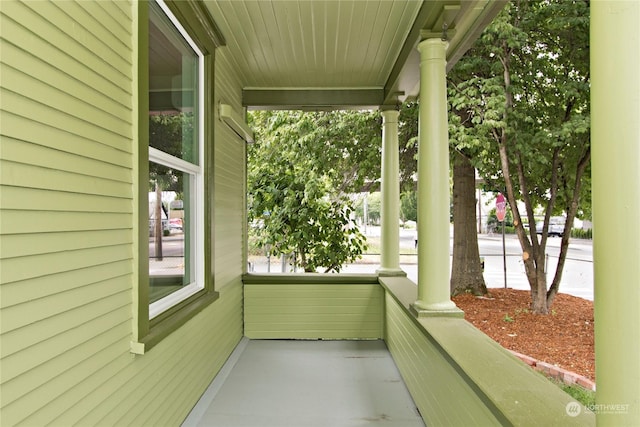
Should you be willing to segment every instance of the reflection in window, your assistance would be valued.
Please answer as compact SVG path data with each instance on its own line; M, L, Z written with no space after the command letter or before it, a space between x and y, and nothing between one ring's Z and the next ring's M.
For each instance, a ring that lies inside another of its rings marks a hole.
M200 116L202 92L200 82L203 57L181 27L169 18L167 9L160 3L151 2L149 8L149 217L149 311L151 319L203 287L203 267L198 252L203 252L202 216L197 210L202 210L203 186L203 175L200 163L202 146L201 120Z
M150 176L149 199L149 245L150 303L154 302L189 284L193 268L190 255L193 250L190 244L190 228L191 222L189 209L192 198L188 191L192 178L189 174L166 167L150 161L149 166Z

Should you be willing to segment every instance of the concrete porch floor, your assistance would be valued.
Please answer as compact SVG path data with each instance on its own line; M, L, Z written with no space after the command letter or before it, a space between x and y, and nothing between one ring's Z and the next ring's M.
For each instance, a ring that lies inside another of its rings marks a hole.
M249 340L245 338L240 343L219 374L206 391L184 422L183 427L199 426L296 427L362 426L379 425L404 427L425 426L384 341L310 341L288 340Z

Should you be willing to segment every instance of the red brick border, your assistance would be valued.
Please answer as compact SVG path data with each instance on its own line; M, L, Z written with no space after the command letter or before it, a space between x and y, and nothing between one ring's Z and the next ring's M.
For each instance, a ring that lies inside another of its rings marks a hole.
M522 361L536 370L548 376L563 382L569 385L575 384L586 389L595 391L597 385L592 381L585 377L545 362L539 361L529 356L510 350L509 351Z

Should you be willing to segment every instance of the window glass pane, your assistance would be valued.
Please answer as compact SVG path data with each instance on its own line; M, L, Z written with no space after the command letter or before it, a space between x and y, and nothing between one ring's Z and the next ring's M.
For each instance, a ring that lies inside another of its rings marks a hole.
M190 206L193 198L190 191L192 176L188 174L150 161L149 166L150 175L149 190L149 275L150 285L149 302L152 303L175 291L187 285L193 280L192 255L190 232L192 227L191 210Z
M181 35L157 4L150 2L149 21L149 109L150 119L149 140L150 146L194 164L198 164L198 127L197 123L198 113L198 56Z

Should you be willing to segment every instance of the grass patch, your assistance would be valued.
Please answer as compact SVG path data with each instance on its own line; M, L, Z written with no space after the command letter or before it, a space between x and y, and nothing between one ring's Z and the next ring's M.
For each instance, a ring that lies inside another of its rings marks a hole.
M588 390L576 384L566 384L559 380L553 378L547 377L549 380L584 406L588 408L594 407L595 403L595 397L596 393L592 390Z

